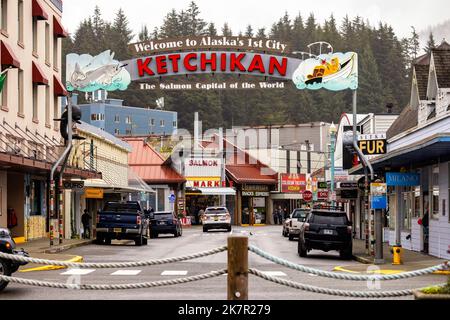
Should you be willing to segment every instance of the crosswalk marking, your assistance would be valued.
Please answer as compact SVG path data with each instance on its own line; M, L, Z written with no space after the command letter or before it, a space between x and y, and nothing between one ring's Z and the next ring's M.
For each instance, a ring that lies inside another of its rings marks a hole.
M70 269L67 271L60 274L63 275L86 275L91 273L97 270L95 269Z
M115 276L135 276L142 272L140 271L142 270L119 270L114 272L110 275Z
M261 272L268 276L277 277L284 277L288 275L283 272L279 271L263 271L265 272Z
M163 272L162 271L161 276L183 276L188 274L188 271L182 270L167 270Z

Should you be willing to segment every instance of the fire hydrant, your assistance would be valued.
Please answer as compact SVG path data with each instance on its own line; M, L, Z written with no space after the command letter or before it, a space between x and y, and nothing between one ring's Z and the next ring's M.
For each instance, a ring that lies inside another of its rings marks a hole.
M401 246L394 246L391 248L391 252L393 255L393 265L399 265L403 264L402 258L403 252L403 250Z

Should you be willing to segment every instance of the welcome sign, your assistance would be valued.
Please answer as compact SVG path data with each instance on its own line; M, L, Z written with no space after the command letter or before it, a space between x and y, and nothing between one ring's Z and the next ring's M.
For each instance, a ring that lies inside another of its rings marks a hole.
M160 79L164 77L209 74L225 74L248 75L293 82L296 87L301 90L306 89L312 90L325 89L333 91L339 91L347 89L357 90L358 84L358 58L355 52L341 53L326 53L316 56L311 53L307 54L309 59L299 59L281 55L288 49L284 44L271 40L264 41L256 39L252 41L240 40L230 46L226 45L224 41L214 44L210 38L204 46L188 39L184 42L159 42L159 47L154 42L135 44L135 50L143 53L155 51L164 51L163 47L168 49L163 53L156 53L119 62L114 59L114 54L108 51L96 56L71 54L67 55L67 87L69 91L78 90L84 92L90 92L101 89L109 91L120 90L125 90L132 80L144 82L150 79ZM222 51L192 51L198 49L206 47L218 48L223 47ZM224 51L241 46L247 48L248 52L236 51ZM269 45L277 54L264 53ZM181 50L187 47L192 50L187 52L173 51L177 49ZM215 89L222 89L218 83ZM235 86L230 86L231 89L239 89ZM149 89L145 85L141 89ZM260 53L254 51L264 51Z

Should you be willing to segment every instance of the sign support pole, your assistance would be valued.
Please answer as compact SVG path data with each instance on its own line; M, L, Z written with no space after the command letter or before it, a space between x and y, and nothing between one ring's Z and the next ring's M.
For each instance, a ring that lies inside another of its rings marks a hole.
M375 211L375 261L374 259L375 264L384 264L383 251L383 244L382 237L383 239L382 218L382 214L383 210L377 209Z

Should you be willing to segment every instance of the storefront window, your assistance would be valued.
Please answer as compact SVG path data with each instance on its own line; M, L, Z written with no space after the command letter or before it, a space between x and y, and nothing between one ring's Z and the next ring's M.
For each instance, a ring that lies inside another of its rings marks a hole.
M431 206L432 204L431 211L432 215L431 216L432 219L438 219L439 217L439 167L440 166L437 165L433 166L432 177L432 185Z
M413 193L411 192L406 192L404 193L403 194L403 202L402 209L404 214L403 217L403 229L406 230L410 230L411 228L411 222L413 207L412 203L413 204L412 200L413 198Z
M36 180L32 180L31 182L30 189L30 198L31 210L30 215L34 216L37 215L41 215L41 182Z

